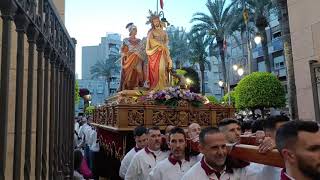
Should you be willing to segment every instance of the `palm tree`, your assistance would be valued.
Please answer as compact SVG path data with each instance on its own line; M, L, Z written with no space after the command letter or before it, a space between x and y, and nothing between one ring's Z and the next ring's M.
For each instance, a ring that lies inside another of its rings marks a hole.
M210 71L211 67L210 63L207 59L208 55L207 50L206 50L208 46L209 40L206 35L206 32L200 32L202 31L194 32L193 30L193 32L189 34L189 38L190 56L190 60L192 64L198 64L200 69L201 79L201 90L202 95L205 95L205 85L204 80L205 82L204 75L205 67L207 66L209 69Z
M289 111L290 115L293 120L299 120L296 90L294 71L291 40L290 35L290 30L288 12L287 0L274 0L278 8L279 12L280 25L281 25L282 38L284 45L284 54L286 62L287 72L288 97Z
M249 74L252 72L252 54L250 54L250 50L248 46L250 46L250 35L254 33L255 32L255 28L249 25L249 23L246 24L243 15L246 8L245 1L243 0L233 0L231 1L235 3L234 6L235 6L234 10L236 15L234 19L233 20L231 28L231 32L235 32L240 33L240 37L241 41L237 41L237 38L236 41L239 47L241 45L243 57L246 53L247 55L247 70ZM253 16L249 16L248 18L248 22L253 21L254 21ZM246 44L246 49L245 47Z
M172 27L171 27L167 29L167 31L169 39L169 45L170 53L171 57L175 64L175 67L181 69L182 65L183 67L184 62L189 59L188 55L188 49L187 34L185 30L185 29L177 27L178 28Z
M107 83L108 87L108 94L110 94L110 83L112 79L112 77L115 73L119 73L120 71L120 66L119 55L110 55L108 59L104 60L100 60L90 68L90 73L92 74L92 78L99 78L103 77Z
M209 9L209 14L207 14L200 12L195 13L192 18L191 22L199 22L192 27L193 31L203 31L207 33L207 36L209 36L211 41L209 44L214 44L214 40L219 48L219 52L222 65L222 70L223 78L224 82L227 82L227 76L225 60L225 51L224 44L226 36L232 35L231 28L232 24L232 20L236 15L233 10L233 3L226 5L226 0L208 0L205 6Z
M258 32L262 39L261 43L262 45L263 52L266 70L267 72L271 72L271 64L269 59L268 44L266 32L265 27L269 26L268 19L270 13L273 8L274 10L271 0L247 0L247 3L249 7L249 11L250 11L254 18L255 25L258 31Z

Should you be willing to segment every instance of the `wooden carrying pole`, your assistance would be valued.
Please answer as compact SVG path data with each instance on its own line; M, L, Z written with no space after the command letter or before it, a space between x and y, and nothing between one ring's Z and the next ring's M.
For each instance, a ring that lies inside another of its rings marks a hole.
M238 159L250 162L254 162L260 164L284 168L284 163L282 157L281 157L279 152L276 150L275 149L267 153L262 153L258 152L258 146L242 144L240 144L233 146L234 145L229 145L227 146L231 148L231 151L229 155L237 159Z

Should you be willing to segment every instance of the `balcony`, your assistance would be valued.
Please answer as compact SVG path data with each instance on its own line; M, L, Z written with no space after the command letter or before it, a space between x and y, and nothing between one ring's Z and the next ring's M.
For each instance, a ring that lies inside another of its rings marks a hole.
M279 51L283 50L283 42L281 38L276 38L271 41L271 43L268 43L268 50L269 54ZM263 55L263 50L261 45L260 45L255 48L253 48L253 58L255 58L262 57Z

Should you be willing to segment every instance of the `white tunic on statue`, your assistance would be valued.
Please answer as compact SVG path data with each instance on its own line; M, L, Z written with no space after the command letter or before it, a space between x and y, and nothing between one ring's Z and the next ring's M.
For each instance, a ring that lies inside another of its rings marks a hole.
M169 157L163 160L156 165L154 169L150 172L149 176L149 180L180 180L185 173L195 164L199 161L200 161L201 157L199 159L199 156L193 156L189 158L191 159L185 160L183 160L179 162L175 160L171 157Z
M145 149L140 150L133 158L129 166L125 176L125 180L147 180L149 175L149 174L156 165L158 163L162 160L168 157L169 153L170 152L164 152L160 151L152 152L147 148L143 148Z
M121 162L121 165L119 171L119 176L124 179L128 168L130 164L130 163L134 156L139 150L135 147L131 149L125 156Z
M222 175L218 178L215 173L208 174L210 173L206 172L202 166L203 162L203 160L201 160L201 161L194 165L182 178L182 180L257 180L256 173L249 170L247 167L243 168L236 168L238 169L232 168L233 172L234 173L230 173L226 172L226 167L224 170L221 174Z

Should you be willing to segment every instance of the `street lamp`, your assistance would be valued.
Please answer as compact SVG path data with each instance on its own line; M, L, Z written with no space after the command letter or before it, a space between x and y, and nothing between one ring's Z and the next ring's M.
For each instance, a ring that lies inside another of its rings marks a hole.
M192 84L192 80L190 78L186 78L186 82L188 86L189 85Z
M244 74L244 69L243 68L239 68L237 71L238 75L241 76Z
M238 70L238 65L234 64L236 65L233 65L233 70L236 71Z
M226 83L227 90L228 96L228 105L231 105L230 87L230 70L227 72L229 72L227 77L227 81L226 79L227 82L224 82L221 80L218 81L218 84L220 87L224 87L224 83ZM236 71L239 76L242 76L244 73L244 69L242 67L235 64L232 67L234 71Z
M262 38L258 33L254 38L254 40L256 44L260 44L262 40Z
M221 80L220 79L218 83L220 87L223 87L224 82Z

